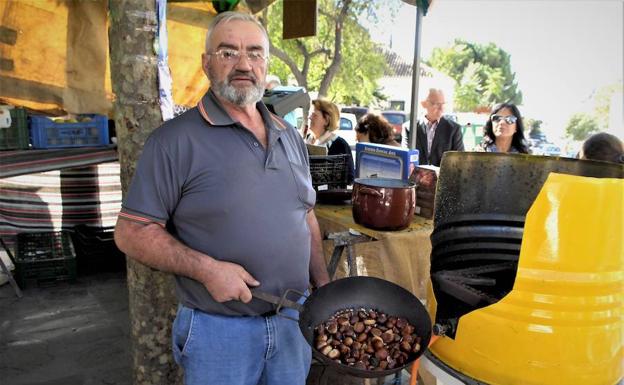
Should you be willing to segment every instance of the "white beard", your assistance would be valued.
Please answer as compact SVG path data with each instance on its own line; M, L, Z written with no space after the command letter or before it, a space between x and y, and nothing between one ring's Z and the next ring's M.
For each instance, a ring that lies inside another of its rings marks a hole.
M254 82L254 84L248 87L238 88L231 85L228 78L223 81L217 81L213 79L217 78L210 68L209 71L209 78L211 83L211 87L216 94L226 100L238 106L244 106L254 104L261 100L263 96L265 87L264 84L258 84L264 82L258 82L256 78L252 75Z

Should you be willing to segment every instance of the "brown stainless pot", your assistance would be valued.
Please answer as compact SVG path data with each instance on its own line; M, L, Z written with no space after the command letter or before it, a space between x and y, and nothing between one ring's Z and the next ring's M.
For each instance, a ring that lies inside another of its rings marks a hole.
M416 203L415 184L411 182L397 179L379 178L359 178L354 181L352 197L352 213L355 222L366 227L378 230L402 230L409 226L413 217Z

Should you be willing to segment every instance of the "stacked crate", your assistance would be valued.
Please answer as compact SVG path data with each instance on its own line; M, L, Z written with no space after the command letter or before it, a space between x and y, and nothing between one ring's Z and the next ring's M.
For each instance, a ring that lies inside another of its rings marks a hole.
M23 288L32 282L36 284L41 284L52 283L60 281L75 281L76 277L76 258L71 238L68 232L62 231L57 232L23 233L17 234L17 242L15 266L16 278L18 285Z
M29 134L26 111L22 108L9 108L8 111L10 115L11 122L10 127L0 127L0 150L20 150L29 148Z
M93 146L104 146L109 144L108 120L106 116L94 114L77 115L76 119L61 121L56 121L44 116L31 115L31 121L30 132L33 148L45 149L52 148L82 147Z
M349 155L345 154L335 155L318 156L314 155L309 157L310 165L310 172L312 180L312 184L315 190L324 189L343 189L347 187L349 175L349 163L348 161Z
M76 251L78 271L78 275L91 274L101 272L116 272L123 271L126 266L125 256L116 246L114 239L114 228L102 228L83 225L74 226L74 231L72 234L73 243Z

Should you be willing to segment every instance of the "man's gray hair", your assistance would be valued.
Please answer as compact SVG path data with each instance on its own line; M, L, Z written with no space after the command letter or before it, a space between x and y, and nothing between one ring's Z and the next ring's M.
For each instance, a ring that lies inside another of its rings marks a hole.
M232 21L242 21L254 23L261 31L263 34L266 42L265 47L265 55L269 55L269 37L267 32L263 25L258 21L256 17L250 14L238 12L230 11L220 13L212 19L207 30L205 44L205 51L209 53L209 48L210 40L215 28L222 23L226 23Z
M444 95L444 91L442 89L436 88L429 88L426 99L427 99L433 94L439 94Z

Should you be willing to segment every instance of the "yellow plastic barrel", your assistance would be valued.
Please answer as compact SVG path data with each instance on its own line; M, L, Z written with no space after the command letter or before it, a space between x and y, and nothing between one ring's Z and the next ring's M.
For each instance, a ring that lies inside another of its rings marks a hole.
M601 179L551 173L527 215L516 279L512 291L497 303L477 310L460 317L455 338L440 338L430 349L432 353L453 368L482 382L490 384L554 384L597 385L616 384L624 375L624 179Z

